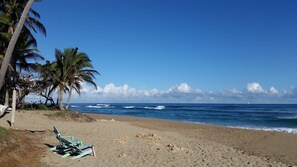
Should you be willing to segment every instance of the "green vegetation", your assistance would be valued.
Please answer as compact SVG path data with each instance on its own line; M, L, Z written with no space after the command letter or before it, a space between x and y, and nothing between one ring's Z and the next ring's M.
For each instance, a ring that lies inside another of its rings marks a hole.
M55 110L58 108L55 106L53 106L42 103L26 103L24 102L19 104L19 109L30 110Z
M1 143L5 140L12 135L14 135L12 134L14 133L9 130L5 128L1 127L0 128L0 143Z
M72 111L70 114L70 111L65 111L61 112L56 112L50 115L50 117L66 118L67 116L71 115Z
M91 122L96 120L82 113L77 113L79 112L64 110L66 111L56 112L55 112L46 116L50 117L49 118L61 120L71 120L79 122Z
M43 85L43 89L39 93L41 96L46 98L46 100L50 100L51 104L55 104L51 95L54 90L57 89L58 95L58 103L60 110L65 110L62 104L62 100L63 98L64 92L68 92L69 96L67 101L66 108L67 110L68 108L73 89L80 95L81 83L86 82L92 84L96 88L97 88L96 84L93 82L94 74L100 74L95 70L94 70L90 60L87 54L82 52L78 52L78 48L66 48L63 52L57 49L56 48L55 56L56 60L53 62L46 61L48 62L44 65L39 66L38 70L40 74L40 78L43 78L39 82L41 86L40 87L41 89Z
M33 35L32 31L35 32L40 32L46 36L46 30L42 23L39 21L40 17L39 13L31 8L28 12L30 13L25 18L25 23L23 28L22 28L17 41L13 50L12 55L8 62L5 60L5 56L9 49L8 47L13 35L16 30L17 25L22 18L21 17L23 10L28 1L18 0L8 0L6 1L1 1L0 4L0 57L1 67L8 65L8 68L5 74L5 80L3 87L1 82L0 84L2 88L0 92L2 103L8 104L13 87L19 87L25 90L21 93L19 98L20 102L30 91L30 83L26 82L26 78L21 76L27 75L34 70L35 66L34 63L30 63L30 61L35 60L41 60L44 58L38 54L37 46L37 42ZM1 73L2 75L2 68Z
M60 110L68 110L68 108L73 91L80 95L81 86L83 82L85 82L97 87L94 81L95 74L99 74L92 66L91 61L86 53L78 51L78 48L66 48L63 51L56 49L54 61L46 61L44 65L36 61L45 60L39 53L37 46L37 42L32 32L38 32L46 36L46 29L40 21L40 14L32 8L30 8L27 15L24 19L25 23L21 31L12 53L12 56L8 62L8 69L5 74L5 78L3 86L0 91L0 104L10 104L11 100L12 90L16 87L22 90L18 92L17 107L31 109L42 109L40 110L59 107ZM21 21L21 16L28 1L18 0L9 0L5 1L0 1L0 57L1 67L7 66L6 53L8 52L9 44L16 29L16 25ZM34 94L44 98L44 104L27 104L22 101L29 94ZM64 107L62 101L65 93L68 93L68 97L66 105ZM52 95L57 91L57 99L55 100Z

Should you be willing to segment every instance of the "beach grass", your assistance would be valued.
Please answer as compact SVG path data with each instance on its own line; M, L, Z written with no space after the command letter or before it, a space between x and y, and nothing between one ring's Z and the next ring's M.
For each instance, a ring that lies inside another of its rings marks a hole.
M65 118L70 115L72 114L70 112L72 111L61 111L59 112L55 112L52 114L50 114L50 117Z
M82 113L77 112L75 111L67 110L65 111L59 111L49 114L47 114L48 117L52 119L65 120L71 120L79 122L91 122L96 120Z

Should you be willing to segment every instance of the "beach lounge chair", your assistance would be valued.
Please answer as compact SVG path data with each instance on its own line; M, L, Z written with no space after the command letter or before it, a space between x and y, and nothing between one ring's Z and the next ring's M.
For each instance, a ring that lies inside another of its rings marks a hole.
M64 158L69 156L73 156L73 158L71 159L75 159L80 158L86 155L91 155L95 156L95 152L94 145L84 145L82 141L81 140L77 140L74 136L61 136L57 128L54 127L54 133L56 134L56 138L57 138L60 144L59 145L52 148L51 147L51 151L56 152L63 155L61 156Z

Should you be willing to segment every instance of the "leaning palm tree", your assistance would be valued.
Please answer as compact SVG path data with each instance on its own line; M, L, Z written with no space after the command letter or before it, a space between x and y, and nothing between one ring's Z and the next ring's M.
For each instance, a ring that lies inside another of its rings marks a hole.
M27 4L28 0L0 0L3 4L0 8L0 14L6 17L2 18L2 20L9 20L8 24L6 23L3 24L4 28L4 32L10 33L11 37L13 33L16 29L17 24L20 20L23 11L26 4ZM34 33L40 32L44 35L46 35L46 30L43 24L39 21L40 17L39 13L33 9L31 7L24 23L24 26L21 33L23 33L23 31L29 32L31 38L34 38L32 32L36 32Z
M4 60L2 63L1 69L0 72L0 89L2 88L6 72L11 58L12 54L13 51L18 38L20 34L24 24L27 16L32 5L34 1L35 0L29 0L22 13L21 18L18 23L15 31L14 32L12 37L10 41L5 55Z
M13 0L7 2L11 2L15 3L11 6L13 7L17 6L18 7L16 12L11 12L7 13L17 17L11 17L11 15L9 15L11 20L11 18L13 18L18 22L14 30L14 27L9 27L8 31L13 32L13 34L8 45L3 62L2 63L0 73L0 89L2 88L7 69L8 66L10 62L13 51L20 34L21 33L25 23L26 23L25 30L27 30L31 29L36 32L36 28L40 28L38 29L45 33L45 29L42 25L38 24L41 22L36 22L36 19L29 19L32 17L28 17L29 10L35 17L40 18L39 14L35 11L31 9L32 3L33 5L34 0L28 0L26 4L27 5L24 5L26 1L20 1L22 0L11 1ZM10 6L2 2L3 4L0 9L4 11L1 12L5 13L5 7ZM21 10L22 12L21 17L19 17L18 12L19 14ZM21 7L25 6L23 9ZM33 35L32 38L34 38Z
M70 76L68 81L69 93L65 109L68 110L70 101L72 94L73 89L78 93L76 94L80 95L81 84L84 82L88 83L92 85L97 89L97 85L96 84L93 80L95 78L94 74L100 74L95 70L94 70L90 60L87 54L82 52L78 52L80 53L73 54L72 56L73 61L76 62L76 66L73 69L73 71Z

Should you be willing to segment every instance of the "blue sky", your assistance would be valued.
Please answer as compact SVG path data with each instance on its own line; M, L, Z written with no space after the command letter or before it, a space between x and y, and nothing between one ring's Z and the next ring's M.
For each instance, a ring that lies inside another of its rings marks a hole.
M297 95L297 76L296 72L297 60L297 1L291 0L268 1L262 0L154 0L111 0L107 1L95 0L80 1L66 0L44 0L40 3L35 3L33 7L41 14L41 20L46 27L48 33L47 37L37 36L39 49L44 57L49 60L54 60L54 48L78 47L80 51L86 52L92 60L95 68L102 74L95 79L100 89L96 91L86 84L82 98L75 97L73 102L87 99L86 102L104 101L109 102L136 102L151 101L174 102L224 102L287 103L295 103ZM226 94L233 93L232 98Z

